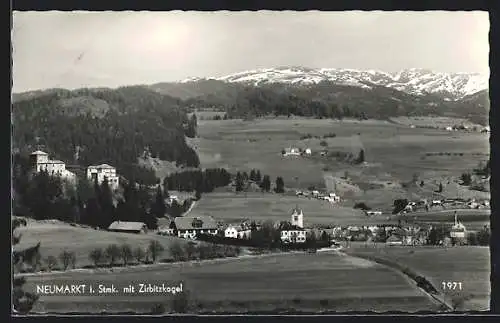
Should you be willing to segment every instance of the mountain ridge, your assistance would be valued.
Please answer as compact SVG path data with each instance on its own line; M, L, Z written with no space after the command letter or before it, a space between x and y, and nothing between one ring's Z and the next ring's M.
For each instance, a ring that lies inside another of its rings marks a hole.
M375 86L384 86L415 95L424 95L433 94L440 95L443 99L453 101L459 100L465 97L488 89L488 76L484 74L459 72L454 73L438 72L422 68L411 68L392 73L375 70L361 70L345 68L309 68L292 66L290 67L264 68L239 72L219 77L209 77L203 78L195 77L172 83L179 83L183 84L208 80L222 81L228 83L238 83L256 86L275 83L302 86L317 84L324 81L333 82L339 85L357 86L363 88L369 89Z

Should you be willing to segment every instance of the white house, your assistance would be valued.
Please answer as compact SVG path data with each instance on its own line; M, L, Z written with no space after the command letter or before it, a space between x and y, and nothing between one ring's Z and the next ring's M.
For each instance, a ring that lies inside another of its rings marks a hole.
M217 222L212 217L208 216L199 216L195 217L176 217L174 221L175 227L178 237L189 239L195 239L198 233L210 234L214 235L218 232Z
M300 228L303 228L303 211L296 206L292 211L291 218L291 222L292 226L296 226Z
M235 238L240 239L249 238L251 234L251 230L249 229L245 229L240 226L228 226L225 230L223 235L227 238Z
M284 151L283 156L300 156L301 153L299 148L295 148L291 147L289 148L285 148Z
M307 155L311 155L312 153L311 149L310 148L306 148L305 150L305 154Z
M66 170L66 166L65 163L59 160L50 160L48 154L42 151L36 151L30 154L30 162L33 169L37 172L45 171L49 173L49 175L55 175L70 181L76 181L76 175L70 171Z
M306 241L306 230L303 229L298 227L294 227L289 229L280 231L280 235L281 241L285 243L305 243Z
M382 212L380 211L366 211L366 214L369 216L378 216L382 215Z
M447 129L445 130L449 131L453 131L453 128L450 126L449 126L445 128Z
M111 189L117 189L119 186L119 178L116 173L116 168L113 167L107 164L103 164L95 166L89 166L87 169L87 178L93 182L96 180L99 185L104 181L104 178L107 178L108 183Z

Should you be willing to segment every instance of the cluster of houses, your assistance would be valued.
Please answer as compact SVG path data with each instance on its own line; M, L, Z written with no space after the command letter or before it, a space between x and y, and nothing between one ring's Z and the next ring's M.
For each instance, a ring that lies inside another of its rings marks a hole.
M332 193L327 193L321 192L317 190L314 190L310 191L296 191L296 196L300 196L312 198L315 198L319 200L323 200L328 201L333 204L333 203L337 203L340 202L340 198L337 194L330 192Z
M470 126L463 124L459 124L461 125L457 125L449 126L445 127L445 130L450 131L468 131L486 133L490 133L490 127L488 126L482 127L474 126Z
M283 157L292 156L300 156L307 155L311 156L312 152L310 148L303 149L294 147L290 147L283 149L282 152L281 151Z
M423 199L416 201L410 201L406 206L402 212L403 213L415 212L421 210L428 210L432 207L453 208L459 208L480 209L489 208L491 203L487 199L479 201L473 198L472 199L452 198L447 199L435 200L430 201Z
M60 177L72 183L76 183L77 178L74 173L66 169L66 164L62 161L49 159L49 155L42 151L36 151L30 154L30 161L32 169L36 172L45 171L52 175ZM87 178L92 181L97 181L100 185L106 177L111 189L116 190L119 186L119 177L116 172L117 169L107 164L100 164L102 165L88 166L86 173Z

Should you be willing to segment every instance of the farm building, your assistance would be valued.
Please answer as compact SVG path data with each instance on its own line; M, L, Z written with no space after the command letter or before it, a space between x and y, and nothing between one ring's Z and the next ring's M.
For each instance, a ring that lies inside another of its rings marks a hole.
M377 216L382 215L382 212L380 211L366 211L366 215L371 216Z
M311 155L312 153L311 149L310 148L306 148L305 150L305 154L307 155Z
M195 239L197 234L200 233L213 234L213 235L217 234L218 228L217 222L210 216L198 216L196 217L179 217L175 218L174 223L175 229L178 236L183 238L190 239Z
M87 178L93 182L96 181L100 185L104 180L106 178L111 189L116 190L119 186L119 179L116 173L116 168L113 167L107 164L103 164L95 166L89 166L87 169Z
M30 154L30 160L31 166L35 172L47 171L51 175L56 175L67 180L72 181L76 181L76 175L66 169L65 163L59 160L50 160L48 154L42 151L36 151Z
M141 222L116 221L115 221L108 227L108 231L118 232L131 233L147 233L147 227L145 223Z

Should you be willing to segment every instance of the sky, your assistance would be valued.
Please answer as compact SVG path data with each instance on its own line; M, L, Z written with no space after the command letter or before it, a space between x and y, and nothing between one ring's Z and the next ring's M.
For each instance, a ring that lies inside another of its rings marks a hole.
M13 92L59 87L71 89L85 87L113 87L128 85L178 81L191 77L217 77L253 69L283 66L301 66L315 68L342 68L369 69L394 72L407 68L423 68L443 72L489 73L488 60L489 46L488 42L489 20L487 12L454 12L438 11L416 12L365 12L359 11L329 12L309 11L303 12L283 11L233 12L225 11L209 12L181 11L159 12L82 12L45 11L41 12L14 12L12 24Z

